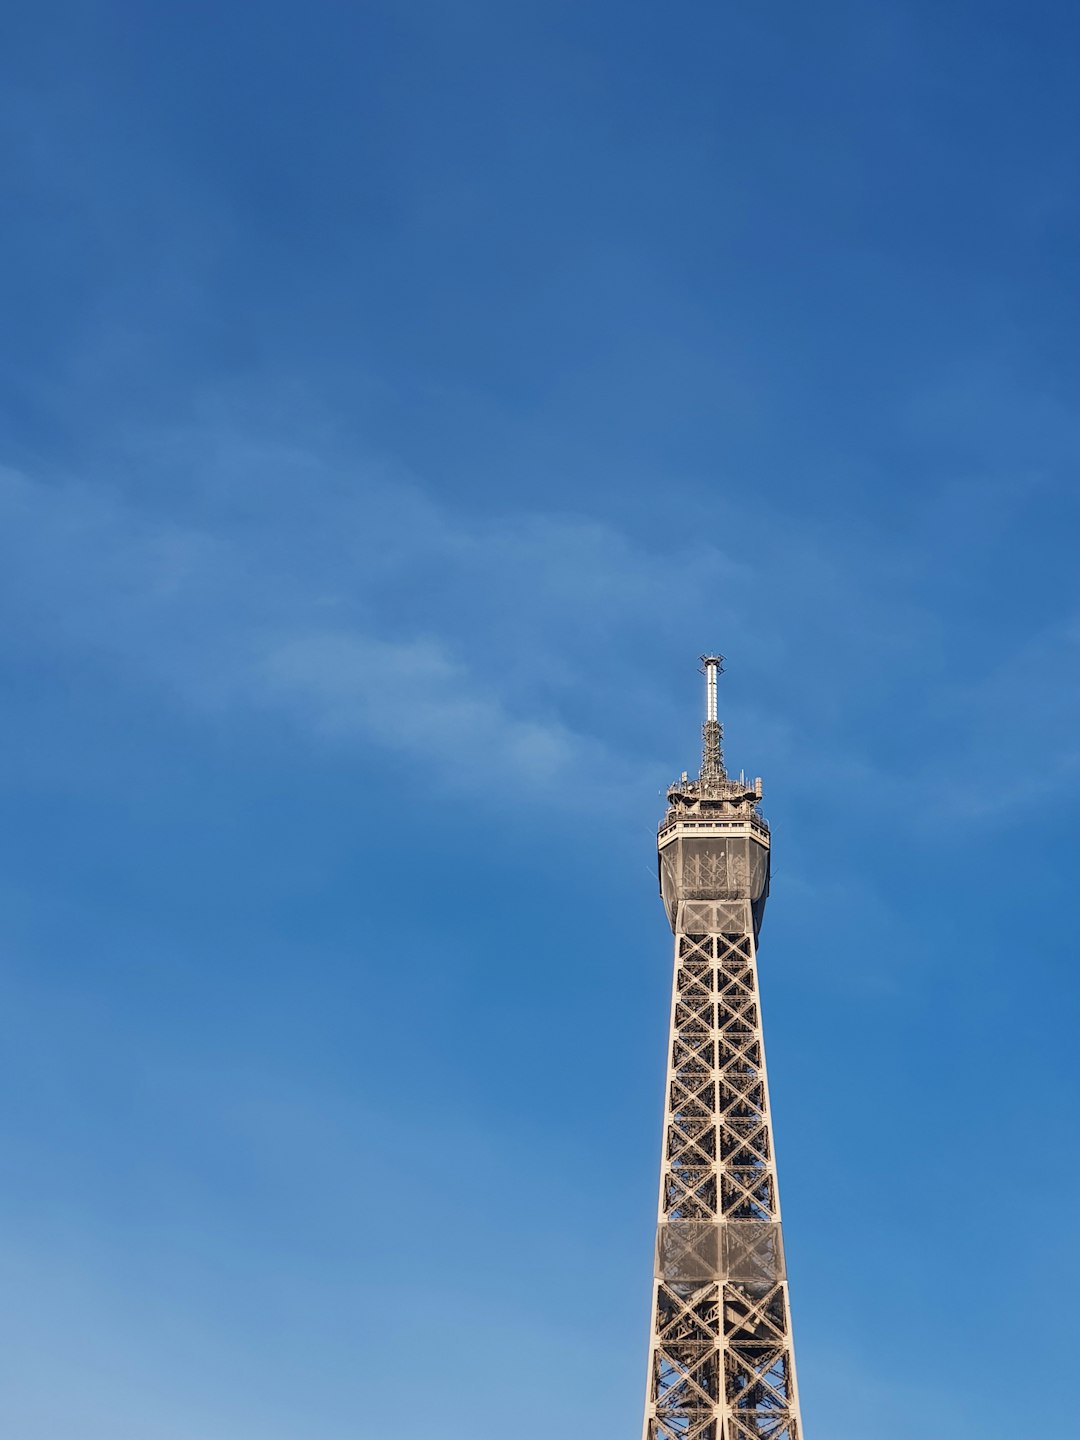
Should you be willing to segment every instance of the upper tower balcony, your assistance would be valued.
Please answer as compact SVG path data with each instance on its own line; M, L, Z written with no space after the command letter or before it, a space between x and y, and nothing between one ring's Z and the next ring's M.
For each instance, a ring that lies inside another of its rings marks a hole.
M667 792L667 809L658 831L659 873L661 890L673 930L685 924L753 929L755 937L760 927L769 885L771 839L768 825L757 809L762 795L762 780L730 779L725 772L722 745L722 730L716 711L716 678L722 667L722 656L702 656L707 683L707 710L703 733L703 756L700 777L691 781L686 773ZM723 902L720 908L712 907L706 920L701 902Z
M762 782L760 777L749 783L742 775L737 779L729 778L724 767L722 727L718 719L716 690L717 678L723 667L723 657L719 655L701 656L703 670L707 681L706 719L703 728L703 749L701 771L698 780L690 780L686 771L667 791L667 811L658 828L661 841L672 826L680 822L694 828L725 822L744 821L765 844L769 843L769 825L758 809L762 796Z

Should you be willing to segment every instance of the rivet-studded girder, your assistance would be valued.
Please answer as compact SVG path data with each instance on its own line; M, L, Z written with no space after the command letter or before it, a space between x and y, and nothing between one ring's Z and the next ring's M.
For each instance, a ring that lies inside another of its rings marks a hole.
M648 1385L643 1440L801 1440L790 1318L750 908L748 903L723 908L745 912L745 925L714 933L676 932L675 960Z

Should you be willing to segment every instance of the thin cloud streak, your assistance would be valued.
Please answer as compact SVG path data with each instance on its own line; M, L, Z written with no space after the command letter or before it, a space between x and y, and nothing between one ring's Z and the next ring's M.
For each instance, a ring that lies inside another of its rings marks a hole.
M931 564L906 544L872 549L859 531L826 535L758 517L747 523L763 538L755 563L728 558L705 539L643 542L586 516L538 514L470 517L441 508L414 482L372 464L349 467L365 484L345 486L336 467L300 447L273 447L211 433L179 447L196 480L169 504L131 499L100 484L42 482L8 471L1 476L3 586L32 646L75 648L174 693L193 711L280 714L318 743L374 745L456 788L508 777L557 806L663 783L671 766L646 757L633 727L642 715L656 735L670 706L651 686L648 655L693 654L704 631L723 633L756 671L728 696L728 714L739 734L753 733L752 767L771 770L792 794L806 778L805 754L859 782L860 804L900 814L911 783L923 783L949 813L982 823L1015 803L1016 786L1001 786L997 747L1002 712L1015 717L1011 751L1033 755L1023 787L1073 786L1080 767L1072 737L1080 691L1072 682L1076 624L1054 623L991 674L923 682L919 667L940 665L937 625L913 596L911 578ZM941 752L911 770L859 748L860 706L884 704L904 687L915 721L943 736ZM679 571L702 577L702 598L687 612L685 591L673 582ZM297 518L282 536L283 507Z
M502 699L431 639L397 644L349 633L317 632L277 642L255 669L266 694L319 732L340 741L364 736L385 747L471 781L510 774L531 787L555 784L583 764L591 751L593 762L602 767L608 761L600 745L557 722L542 723L513 714Z

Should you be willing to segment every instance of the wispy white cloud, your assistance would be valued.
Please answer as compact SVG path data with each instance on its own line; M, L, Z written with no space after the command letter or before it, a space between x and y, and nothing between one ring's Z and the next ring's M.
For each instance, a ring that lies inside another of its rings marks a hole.
M659 692L651 677L717 639L736 653L744 678L726 697L735 731L754 740L749 766L779 772L788 791L818 786L823 772L841 773L863 804L905 813L912 783L927 785L927 799L977 821L1011 805L1019 792L1075 783L1080 766L1073 732L1080 710L1075 621L1056 619L988 674L948 672L942 614L926 591L935 565L937 535L890 537L853 524L842 532L746 513L700 534L635 536L586 515L451 510L388 466L326 459L316 452L215 431L146 442L141 494L94 482L41 481L7 471L0 478L0 589L33 646L68 646L171 691L194 709L282 714L317 743L365 745L426 767L442 783L473 785L483 776L509 779L555 798L660 784L671 767L649 758L665 733L689 738L684 705ZM907 726L942 737L936 753L898 763L890 744ZM753 547L722 540L750 534Z
M578 573L581 552L589 553L587 585L612 604L638 581L625 553L602 573L600 526L543 520L507 528L455 525L405 485L394 492L376 483L363 503L348 497L335 507L324 493L287 537L297 548L289 554L280 534L261 522L224 525L217 535L190 522L178 523L87 485L44 485L7 471L0 480L4 527L4 589L30 643L91 649L105 662L167 687L197 709L267 708L284 713L310 735L337 743L364 742L424 764L433 778L465 784L496 776L536 790L573 779L604 787L623 767L600 739L560 718L556 701L538 702L540 672L552 683L558 646L539 644L538 612L552 596L571 609L562 623L576 623L570 582L561 588L556 575L568 549L567 576ZM468 662L468 650L485 657L486 667Z
M591 755L600 770L608 760L598 742L573 731L556 719L540 722L512 710L494 686L481 680L435 641L419 639L396 644L349 632L318 631L274 641L255 667L254 678L264 683L264 693L295 712L317 731L339 740L364 735L389 750L469 780L510 775L529 787L545 785L573 774Z

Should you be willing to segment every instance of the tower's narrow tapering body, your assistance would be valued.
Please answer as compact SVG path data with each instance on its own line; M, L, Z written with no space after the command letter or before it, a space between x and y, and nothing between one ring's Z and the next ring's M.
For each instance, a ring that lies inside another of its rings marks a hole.
M708 703L701 774L696 782L683 778L668 791L668 808L658 832L660 889L676 939L644 1440L802 1440L757 977L757 941L770 882L770 832L758 809L762 785L726 777L715 688L723 657L704 656Z

